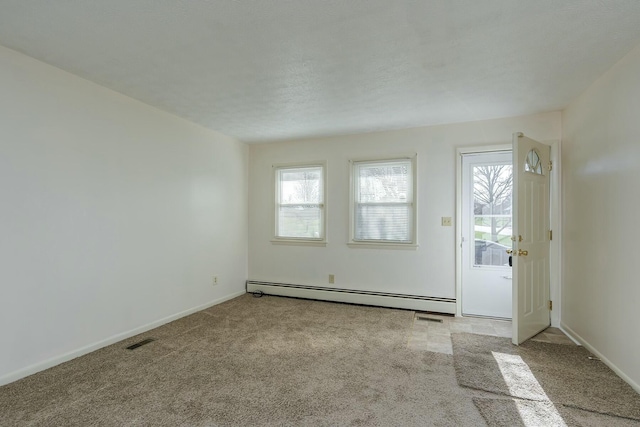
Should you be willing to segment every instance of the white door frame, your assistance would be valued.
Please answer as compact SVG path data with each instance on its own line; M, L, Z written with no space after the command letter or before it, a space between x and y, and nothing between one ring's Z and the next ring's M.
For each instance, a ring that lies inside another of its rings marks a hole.
M550 226L553 231L553 238L550 244L550 296L553 303L553 309L551 313L551 326L560 327L562 287L561 238L562 234L561 211L561 163L560 159L561 147L561 140L541 141L551 147L551 160L553 164L550 179ZM461 298L462 292L462 199L462 156L468 154L502 151L511 151L512 143L505 143L492 145L456 147L456 232L455 236L456 260L456 316L462 317L462 302Z
M502 204L502 209L497 206L492 207L491 211L476 212L474 200L476 199L477 184L475 180L478 168L499 166L508 168L510 175L512 166L512 151L494 151L485 153L463 154L462 159L463 164L462 177L462 195L461 236L464 243L462 248L461 303L463 316L470 316L491 317L503 319L511 319L513 308L513 285L512 276L513 270L507 263L507 255L506 251L512 247L511 233L511 225L506 225L509 229L505 240L504 231L500 231L500 236L480 237L489 241L498 241L501 246L488 246L489 257L485 258L486 252L478 253L477 226L474 220L477 214L496 214L505 213ZM494 224L499 228L503 228L505 224L501 222ZM511 197L512 188L507 188L507 194ZM501 221L511 218L511 214L507 213L507 218L502 218ZM494 265L494 261L499 261L498 265ZM496 252L497 247L502 248Z

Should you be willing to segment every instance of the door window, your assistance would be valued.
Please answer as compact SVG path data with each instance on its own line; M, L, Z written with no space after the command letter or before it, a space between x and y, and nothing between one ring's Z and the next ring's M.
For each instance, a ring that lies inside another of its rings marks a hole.
M486 164L473 166L473 210L475 249L475 253L473 258L474 266L508 266L508 255L505 250L511 249L511 242L510 238L512 234L511 223L512 197L512 175L513 169L511 164Z

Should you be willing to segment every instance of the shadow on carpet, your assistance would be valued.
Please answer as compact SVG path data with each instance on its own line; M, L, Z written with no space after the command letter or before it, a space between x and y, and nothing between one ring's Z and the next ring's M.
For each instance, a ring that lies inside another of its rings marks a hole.
M636 420L640 420L640 396L608 367L598 360L588 359L591 355L584 347L528 341L519 346L514 346L508 338L462 333L452 334L454 365L457 382L462 386L540 403L538 406L543 409L550 406L574 408ZM514 402L502 399L502 402L491 402L491 404L514 414L513 408L519 413ZM523 407L531 406L536 404L524 402ZM508 425L497 422L489 425ZM476 406L483 411L476 401Z

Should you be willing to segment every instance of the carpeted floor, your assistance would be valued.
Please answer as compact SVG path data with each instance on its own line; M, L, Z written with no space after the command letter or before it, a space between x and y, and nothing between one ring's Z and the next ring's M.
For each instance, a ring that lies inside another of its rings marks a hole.
M454 368L456 346L454 337L454 356L409 346L415 312L274 297L255 298L245 295L0 388L0 426L276 426L337 426L472 426L493 425L527 425L527 407L537 403L538 419L548 413L544 401L517 400L458 385ZM596 426L600 415L563 407L559 414L571 425ZM127 346L150 337L156 340L132 351ZM627 421L609 416L605 421L623 421L615 425L628 426ZM513 419L514 407L524 408Z
M492 398L485 398L473 397L474 403L490 427L507 427L560 426L601 427L638 427L640 423L634 420L610 416L594 412L569 407L559 404L554 404L550 401L537 401L518 399Z
M407 349L414 313L409 311L356 306L273 297L254 298L246 295L185 318L0 388L0 425L4 427L20 425L47 426L176 426L337 425L476 426L482 419L469 394L456 385L451 355ZM124 347L151 336L157 340L132 351Z
M592 355L582 347L530 341L518 346L513 346L509 339L497 337L460 333L452 334L454 365L459 384L471 388L514 397L518 399L475 399L474 402L490 425L511 425L528 414L529 420L525 425L556 425L564 418L568 425L580 425L586 421L574 421L578 416L567 415L565 408L571 408L631 419L627 423L640 422L640 396L610 369L600 361L588 358ZM607 425L624 422L619 418L610 418Z

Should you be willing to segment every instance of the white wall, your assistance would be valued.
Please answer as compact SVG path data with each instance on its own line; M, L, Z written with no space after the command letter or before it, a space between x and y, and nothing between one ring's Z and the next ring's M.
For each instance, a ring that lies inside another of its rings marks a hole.
M205 129L0 46L0 384L61 361L157 321L242 292L247 275L247 147L237 141ZM214 289L211 276L218 274L221 282Z
M640 287L638 276L640 229L638 222L640 205L640 45L598 80L563 112L563 136L564 234L563 239L564 279L562 325L616 367L640 393Z
M520 131L539 140L559 140L561 131L560 112L521 117L327 138L250 146L249 194L250 198L249 229L249 279L328 287L328 273L337 275L334 287L435 297L455 298L455 227L440 226L442 216L456 217L456 147L463 146L511 143L512 132ZM345 245L348 239L349 159L385 156L394 156L418 152L418 251L350 248ZM272 164L326 160L328 171L328 243L327 247L313 247L274 245L270 243L274 230Z

